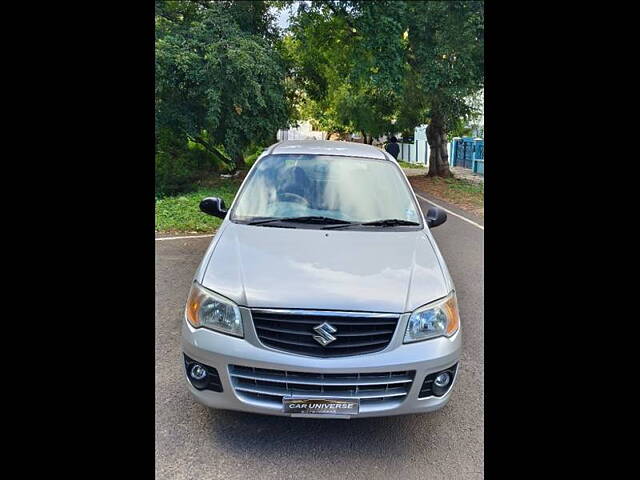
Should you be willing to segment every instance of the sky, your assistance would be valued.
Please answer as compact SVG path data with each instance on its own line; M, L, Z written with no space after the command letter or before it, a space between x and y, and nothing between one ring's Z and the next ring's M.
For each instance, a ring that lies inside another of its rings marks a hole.
M289 19L293 13L297 10L299 2L295 1L291 7L280 10L277 16L277 24L279 28L284 29L289 26Z

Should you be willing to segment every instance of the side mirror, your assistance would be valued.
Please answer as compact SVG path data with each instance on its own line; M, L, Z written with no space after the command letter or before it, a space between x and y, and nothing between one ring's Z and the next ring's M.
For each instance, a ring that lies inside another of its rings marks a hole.
M447 216L445 211L439 208L432 207L428 209L426 217L428 228L433 228L442 224L447 220Z
M221 198L215 197L207 197L200 202L199 207L201 211L205 213L219 218L224 219L227 213L224 202Z

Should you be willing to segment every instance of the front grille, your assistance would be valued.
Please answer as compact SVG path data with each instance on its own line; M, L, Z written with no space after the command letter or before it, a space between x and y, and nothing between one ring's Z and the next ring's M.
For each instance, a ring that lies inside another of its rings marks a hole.
M251 312L258 337L264 345L283 351L318 357L336 357L356 355L381 351L388 345L394 333L399 318L398 314L385 314L350 312L309 311L253 309ZM325 322L329 324L337 330L333 335L337 339L323 347L312 337L319 334L312 329Z
M249 400L265 401L276 406L282 406L282 397L293 395L321 396L325 398L342 398L346 397L359 398L361 405L384 405L390 403L399 404L407 395L411 387L416 371L406 371L366 373L326 374L296 372L229 365L229 371L232 385L239 396Z

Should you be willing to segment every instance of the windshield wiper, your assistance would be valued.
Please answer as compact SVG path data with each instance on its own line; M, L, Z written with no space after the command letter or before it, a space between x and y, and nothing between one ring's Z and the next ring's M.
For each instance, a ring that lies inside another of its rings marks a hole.
M379 220L368 222L363 223L360 225L383 226L416 226L420 225L419 223L402 219L382 219L384 220Z
M405 226L419 226L420 224L416 222L400 219L383 219L374 221L358 223L354 222L347 225L337 225L333 226L325 227L326 229L347 227L348 226L380 226L384 227Z
M312 224L335 225L346 225L351 224L351 222L330 217L318 216L302 216L298 217L271 218L247 222L250 225L257 225L275 222L284 222L307 223Z

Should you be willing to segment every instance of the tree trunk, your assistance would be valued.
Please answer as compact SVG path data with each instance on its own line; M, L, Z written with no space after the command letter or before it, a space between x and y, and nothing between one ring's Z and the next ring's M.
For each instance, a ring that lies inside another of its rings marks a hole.
M191 140L205 147L208 152L212 154L220 160L226 163L232 163L230 159L224 156L221 152L211 145L201 137L189 137Z
M363 142L361 142L367 144L367 135L365 131L361 131L361 133L363 137Z
M238 154L233 157L235 167L234 171L246 169L246 164L244 160L244 157L240 154Z
M442 118L436 115L434 115L427 129L427 139L430 148L428 176L451 177L452 174L449 168L449 163L447 149L447 136L443 124Z

